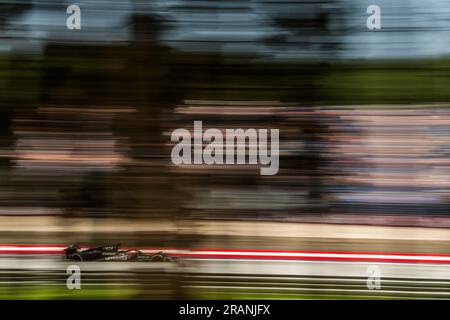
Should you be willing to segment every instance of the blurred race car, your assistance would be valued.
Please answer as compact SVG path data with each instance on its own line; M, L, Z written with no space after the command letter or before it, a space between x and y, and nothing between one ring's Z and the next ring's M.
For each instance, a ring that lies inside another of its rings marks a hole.
M136 249L120 249L120 244L103 246L89 249L81 250L80 246L76 244L73 244L64 249L64 254L66 259L74 261L133 261L156 262L174 262L176 258L167 256L166 254L160 251L150 255L145 254Z

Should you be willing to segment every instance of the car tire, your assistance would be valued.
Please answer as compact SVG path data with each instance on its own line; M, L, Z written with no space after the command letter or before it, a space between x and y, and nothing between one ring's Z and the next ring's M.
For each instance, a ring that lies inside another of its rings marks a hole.
M82 260L83 262L83 259L81 255L77 254L73 256L72 259L72 260L81 262Z
M156 255L152 256L150 261L153 262L162 262L164 261L164 257L161 255Z

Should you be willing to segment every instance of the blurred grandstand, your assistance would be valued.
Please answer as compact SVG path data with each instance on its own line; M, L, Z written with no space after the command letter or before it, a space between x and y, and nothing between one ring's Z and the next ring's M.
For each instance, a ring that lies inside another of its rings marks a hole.
M82 11L82 30L68 30L65 25L67 1L16 0L0 2L0 241L4 243L91 243L119 241L125 244L185 248L208 247L291 250L332 250L391 251L448 254L450 235L450 88L449 2L442 0L377 1L383 9L383 29L374 33L366 29L366 9L370 1L344 0L249 1L189 0L157 1L77 1ZM280 170L276 176L261 176L253 166L174 166L170 159L172 129L190 126L194 120L203 120L206 126L217 128L278 128L280 132ZM171 270L166 275L172 291L167 297L205 297L197 291L180 289L186 279ZM150 288L129 297L158 298ZM147 276L138 272L129 277L138 283ZM5 260L2 269L10 270L17 260ZM391 281L405 280L394 272ZM447 272L438 269L435 280ZM92 297L109 295L103 292Z

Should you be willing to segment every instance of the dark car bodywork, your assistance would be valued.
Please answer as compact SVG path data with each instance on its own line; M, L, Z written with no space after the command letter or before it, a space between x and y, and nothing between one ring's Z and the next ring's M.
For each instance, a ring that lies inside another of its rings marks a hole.
M64 257L69 260L76 261L133 261L156 262L171 262L175 261L175 257L170 257L161 251L151 254L145 254L136 249L120 249L120 244L115 245L110 245L87 249L81 250L78 245L71 245L64 249Z

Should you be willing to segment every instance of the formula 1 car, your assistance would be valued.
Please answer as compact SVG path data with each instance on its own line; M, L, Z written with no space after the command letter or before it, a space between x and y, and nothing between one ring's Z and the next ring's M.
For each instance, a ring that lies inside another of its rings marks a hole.
M64 249L64 255L66 259L74 261L128 261L158 262L174 262L176 258L167 256L166 254L160 251L150 255L147 255L136 249L120 249L120 244L103 246L89 249L81 250L80 246L76 244L73 244Z

